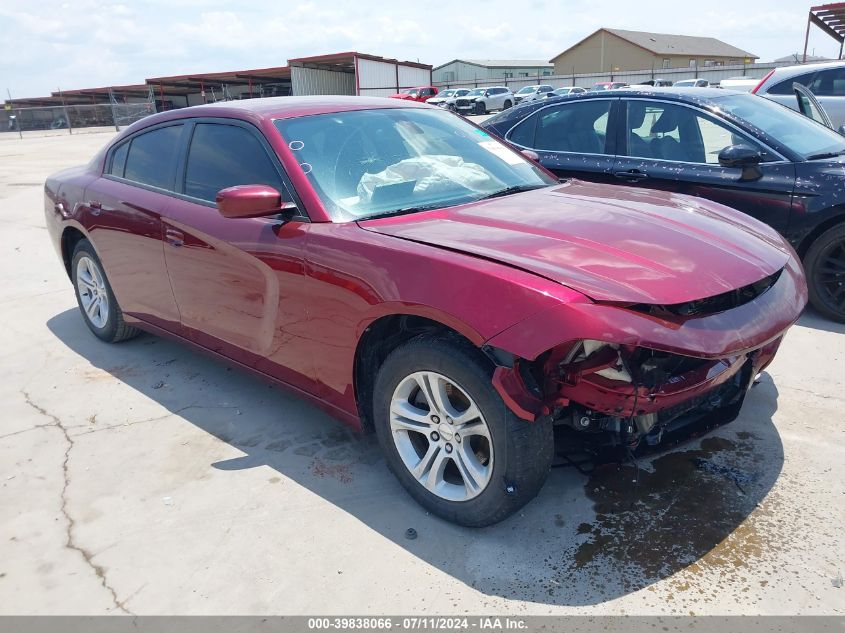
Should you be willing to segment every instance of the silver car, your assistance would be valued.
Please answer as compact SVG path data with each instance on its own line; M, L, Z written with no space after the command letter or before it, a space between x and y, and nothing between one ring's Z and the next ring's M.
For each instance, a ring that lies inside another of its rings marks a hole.
M539 99L545 98L555 89L550 85L545 84L543 85L533 85L522 87L514 96L514 103L516 104L533 101Z
M752 92L797 110L797 103L792 87L793 83L798 83L808 88L816 97L830 118L835 129L845 124L845 62L840 61L817 63L776 68L762 79Z

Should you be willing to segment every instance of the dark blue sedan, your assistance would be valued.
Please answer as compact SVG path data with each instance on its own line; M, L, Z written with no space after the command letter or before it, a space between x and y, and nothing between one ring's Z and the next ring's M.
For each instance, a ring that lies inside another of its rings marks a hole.
M541 164L559 176L672 191L707 198L744 212L779 230L800 254L807 273L811 301L818 311L835 320L845 322L845 137L783 106L751 94L700 88L692 89L619 90L546 99L510 109L484 121L481 126L521 149L533 151Z

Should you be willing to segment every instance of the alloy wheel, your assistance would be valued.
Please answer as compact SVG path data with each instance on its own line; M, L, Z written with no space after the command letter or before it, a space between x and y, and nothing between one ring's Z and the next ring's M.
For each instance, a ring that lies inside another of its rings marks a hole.
M845 313L845 240L838 240L828 245L824 252L820 254L815 274L818 289L822 299L833 310L840 313Z
M493 466L493 445L490 430L479 408L469 395L451 379L437 372L424 371L413 373L402 380L396 388L391 401L390 416L391 436L402 462L417 482L439 497L451 501L465 501L480 495L490 482Z
M103 274L96 262L89 257L85 256L78 259L76 270L76 276L77 286L83 310L93 326L98 329L104 328L108 322L109 314L109 298Z

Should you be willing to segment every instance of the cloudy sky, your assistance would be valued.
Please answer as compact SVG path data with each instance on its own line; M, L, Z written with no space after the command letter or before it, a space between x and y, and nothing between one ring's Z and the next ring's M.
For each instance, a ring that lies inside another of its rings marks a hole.
M809 1L793 0L709 0L702 2L643 0L489 0L460 3L452 0L395 1L359 0L354 2L261 0L138 0L125 2L29 0L0 0L0 90L10 89L14 97L43 96L54 90L140 83L147 77L195 72L209 72L283 65L291 57L353 50L438 65L456 57L531 59L552 57L599 27L619 28L716 37L769 60L802 50ZM809 46L819 55L837 56L838 44L814 27Z

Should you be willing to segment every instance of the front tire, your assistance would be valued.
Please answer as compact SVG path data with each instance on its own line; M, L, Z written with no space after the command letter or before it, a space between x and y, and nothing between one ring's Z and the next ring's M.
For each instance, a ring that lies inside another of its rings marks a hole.
M810 247L804 260L807 278L810 303L824 316L838 322L845 322L845 224L841 224L829 229L814 241Z
M139 334L139 330L125 323L122 312L114 295L101 263L91 243L86 239L81 239L74 249L71 266L71 274L78 305L86 324L93 334L103 341L113 343L129 339Z
M482 115L486 114L486 105L482 102L477 102L475 106L475 114L478 115Z
M509 100L504 101L503 110L506 110L511 108L512 106L512 102Z
M480 527L497 523L520 509L538 493L550 470L554 450L551 420L545 419L531 423L517 418L507 407L492 386L493 366L477 349L457 338L422 335L392 351L379 370L374 391L375 429L388 465L406 489L424 508L442 518L464 526Z

